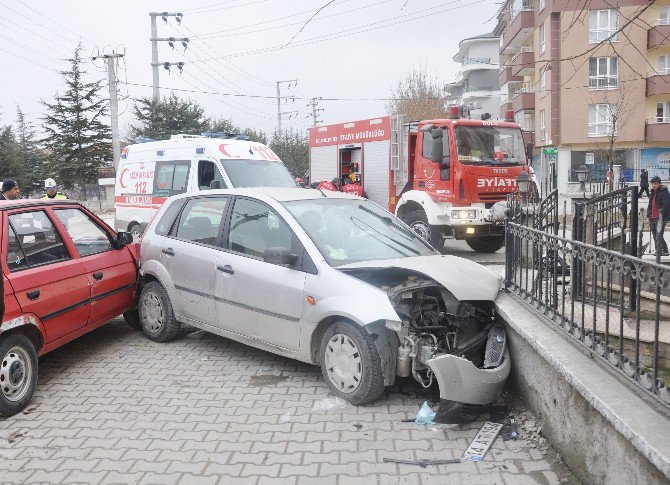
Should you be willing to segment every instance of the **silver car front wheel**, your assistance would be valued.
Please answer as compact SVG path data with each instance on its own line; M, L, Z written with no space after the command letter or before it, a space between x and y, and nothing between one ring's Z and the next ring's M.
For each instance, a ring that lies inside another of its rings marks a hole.
M331 338L326 346L325 356L324 354L326 372L332 384L337 387L339 391L347 394L355 391L358 387L361 381L363 371L360 352L355 342L346 335L338 333Z
M351 322L342 320L334 323L326 329L321 339L320 354L320 360L324 379L330 388L333 395L340 397L356 405L369 403L375 401L384 391L384 381L380 356L372 337L364 328Z

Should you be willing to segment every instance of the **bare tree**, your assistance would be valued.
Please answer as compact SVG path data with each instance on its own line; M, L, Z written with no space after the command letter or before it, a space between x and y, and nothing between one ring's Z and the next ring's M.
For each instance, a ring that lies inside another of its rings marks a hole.
M387 111L391 114L402 114L407 115L409 119L415 120L437 118L445 118L448 113L448 104L451 98L449 94L437 80L429 77L425 67L421 67L408 72L404 78L399 81L396 87L392 92L392 100L387 103Z
M638 102L635 98L635 93L640 87L632 86L632 82L621 83L617 89L602 91L593 91L591 96L593 109L598 117L605 120L605 123L598 123L599 127L604 127L604 132L601 136L606 140L594 143L594 153L599 159L607 162L609 174L609 190L612 191L614 187L613 166L625 161L625 152L622 153L626 129L635 116L635 112L639 109Z

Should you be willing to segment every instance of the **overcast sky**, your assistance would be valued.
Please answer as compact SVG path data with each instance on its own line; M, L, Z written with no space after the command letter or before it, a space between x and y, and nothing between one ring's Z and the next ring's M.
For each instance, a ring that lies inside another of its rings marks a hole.
M243 127L251 126L270 132L277 126L277 100L234 97L202 92L248 94L272 97L276 95L276 81L298 79L297 87L282 85L282 95L309 98L387 98L400 78L409 70L423 66L440 84L452 81L460 66L451 60L461 39L493 30L498 4L493 0L336 0L321 11L298 35L301 26L328 0L193 0L189 1L123 0L0 0L0 61L2 76L0 95L0 124L14 122L17 103L36 123L44 111L38 99L52 100L55 92L63 90L63 82L56 71L68 67L62 60L70 56L80 39L90 76L107 79L103 65L87 60L97 53L125 50L126 56L119 69L122 114L120 123L122 135L131 121L132 98L151 96L150 11L184 12L181 27L171 18L167 24L158 18L158 37L187 37L192 39L186 52L179 44L173 51L165 42L159 44L159 61L185 62L183 75L174 66L170 73L160 68L160 87L196 91L175 93L203 104L209 117L227 117ZM320 117L326 124L384 115L384 101L323 101ZM306 99L285 105L283 111L298 111L290 120L286 114L284 126L304 129L311 125ZM161 89L161 96L169 93L169 89Z

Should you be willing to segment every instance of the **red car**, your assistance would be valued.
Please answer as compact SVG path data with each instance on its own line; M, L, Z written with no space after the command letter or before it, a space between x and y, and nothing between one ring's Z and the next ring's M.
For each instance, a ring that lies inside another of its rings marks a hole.
M4 318L0 313L0 416L9 416L18 413L28 405L36 387L38 371L38 357L94 329L126 311L128 323L134 324L133 313L128 311L134 306L138 270L137 249L130 233L116 233L97 217L77 202L62 200L51 202L39 200L0 201L0 242L4 292Z

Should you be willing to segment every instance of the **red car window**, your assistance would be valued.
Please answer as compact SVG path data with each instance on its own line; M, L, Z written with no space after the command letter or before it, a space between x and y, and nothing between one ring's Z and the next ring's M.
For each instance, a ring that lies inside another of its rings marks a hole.
M101 228L85 213L78 209L56 209L54 212L64 226L73 242L80 256L83 257L112 250L113 246L108 233Z
M69 254L60 235L44 211L38 210L13 214L9 216L9 224L15 235L16 248L21 250L13 255L14 261L13 266L18 270L54 263L70 259ZM20 260L21 252L24 258L25 264ZM10 256L8 253L8 262Z

